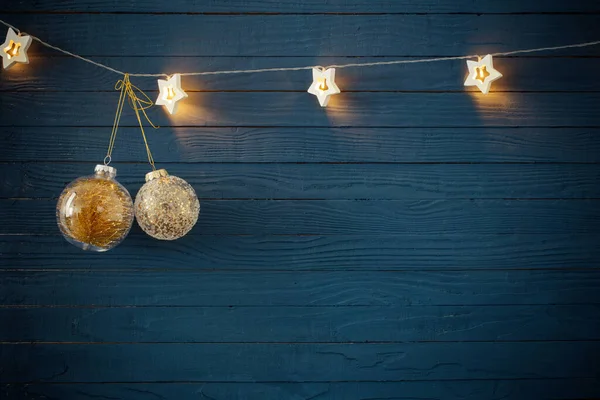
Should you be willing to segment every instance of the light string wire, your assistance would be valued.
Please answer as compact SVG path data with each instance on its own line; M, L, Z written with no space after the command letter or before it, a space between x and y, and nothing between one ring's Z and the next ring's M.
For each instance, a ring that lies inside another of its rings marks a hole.
M27 35L44 46L104 69L124 76L139 77L169 77L174 74L158 73L127 73L68 51L56 46L50 44L37 37L21 31L12 25L0 19L0 24L12 29L20 35ZM454 60L459 60L470 59L479 57L479 55L467 55L463 56L441 57L409 60L396 60L376 62L337 64L330 65L325 68L350 68L406 64L427 63ZM182 76L196 76L215 75L257 73L289 71L312 70L313 68L326 69L321 66L318 65L314 66L306 66L256 69L236 70L205 71L177 73ZM580 48L600 45L600 40L588 42L547 47L525 49L503 52L489 53L493 56L505 56L546 51L576 48Z
M154 129L159 127L154 125L148 116L146 110L154 105L153 101L140 89L131 83L129 78L129 74L125 73L124 78L118 81L115 85L115 90L120 90L120 96L116 112L108 147L107 154L104 160L104 165L109 165L112 159L111 158L124 105L126 97L129 104L134 111L138 121L145 146L149 163L153 170L156 170L154 159L149 146L142 122L142 115Z

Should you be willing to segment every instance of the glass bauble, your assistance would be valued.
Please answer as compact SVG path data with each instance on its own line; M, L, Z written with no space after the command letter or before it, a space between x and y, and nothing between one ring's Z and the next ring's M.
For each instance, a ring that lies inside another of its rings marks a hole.
M182 237L190 231L197 221L200 209L200 204L195 192L191 185L181 178L169 175L166 170L162 169L146 174L146 182L137 194L135 201L135 213L136 219L141 228L149 235L159 240L174 240Z
M63 191L59 198L57 206L57 222L64 237L72 244L83 249L100 252L109 250L122 242L129 232L134 218L133 202L129 193L116 179L116 168L97 164L94 175L81 177L70 183Z

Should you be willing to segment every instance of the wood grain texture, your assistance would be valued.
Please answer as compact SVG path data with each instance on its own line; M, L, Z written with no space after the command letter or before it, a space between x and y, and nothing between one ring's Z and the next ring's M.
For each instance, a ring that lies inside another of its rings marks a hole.
M230 399L249 400L364 400L368 398L383 400L443 399L452 400L498 400L513 399L517 400L563 398L575 397L582 398L593 398L600 395L600 389L596 378L569 378L555 379L483 380L443 381L363 382L293 383L275 382L237 383L232 382L220 383L209 382L193 383L132 383L110 384L60 384L44 383L10 384L0 385L0 392L12 399L45 400L49 398L64 399L93 398L126 399L130 400L187 399L226 400Z
M492 341L496 342L515 341L575 341L600 339L600 306L561 306L540 305L536 306L484 306L408 307L402 306L380 307L353 307L351 311L343 307L188 307L146 308L0 308L0 320L6 321L0 329L0 342L38 342L99 343L103 342L218 343L299 343L318 342L337 343L360 342L403 342Z
M537 201L503 200L315 200L308 201L296 200L206 200L201 203L200 218L191 233L207 235L330 235L441 234L542 234L551 235L557 233L594 234L600 226L600 209L598 200L541 200ZM55 212L56 200L0 200L0 234L56 234L58 230ZM140 231L134 223L133 232Z
M492 0L480 0L476 2L427 0L416 2L408 0L333 0L310 2L298 0L239 0L196 2L181 0L174 0L165 3L159 0L138 0L134 3L111 0L88 0L84 1L68 0L58 2L50 0L39 0L34 3L36 8L32 9L30 1L16 0L2 5L2 12L40 12L57 11L80 12L123 12L146 13L154 12L163 13L229 13L234 14L242 12L257 13L447 13L506 13L529 12L600 12L597 4L592 0L550 1L542 4L534 0L506 0L499 2Z
M600 83L593 79L600 64L600 46L497 58L495 65L504 75L488 97L464 87L465 61L339 70L341 92L324 111L306 91L310 71L183 78L190 95L176 116L168 118L162 107L151 108L150 117L163 129L147 132L159 166L192 182L202 199L201 219L191 234L176 242L156 242L136 227L124 244L105 254L85 253L66 243L55 226L55 198L70 180L89 173L104 154L118 96L113 87L118 76L33 44L31 62L0 74L0 398L9 400L162 399L350 400L447 399L487 400L590 399L599 397L600 306L599 273ZM128 72L202 71L377 61L486 53L599 40L600 7L596 1L346 0L307 1L241 0L192 2L187 0L83 1L14 0L0 5L1 18L52 43ZM126 109L114 157L120 180L135 194L147 169L135 117ZM134 78L134 83L156 97L156 78Z
M600 274L592 270L561 271L549 270L435 272L431 271L383 272L348 271L330 272L278 272L164 271L158 272L117 269L103 272L77 271L2 271L3 289L0 293L0 303L6 306L190 306L346 306L351 314L351 306L466 305L483 305L554 304L571 305L600 303Z
M514 235L442 234L421 235L315 236L225 236L189 235L179 240L159 244L136 228L123 245L101 255L82 251L67 244L57 231L53 236L24 235L12 236L0 235L0 269L81 269L104 270L108 268L134 268L144 270L160 269L219 270L288 270L292 271L315 270L363 270L368 271L393 270L548 269L568 269L597 268L600 249L596 235L566 233L549 235L523 234Z
M543 56L494 57L494 66L505 75L493 84L494 91L531 92L583 91L587 92L600 90L600 82L591 78L600 67L600 58L563 58L550 53ZM394 65L363 68L349 68L337 71L335 79L343 92L366 91L449 91L454 92L479 91L475 88L465 88L463 84L467 70L465 60L458 61ZM325 65L362 62L382 62L394 60L415 60L410 57L213 57L125 57L95 57L100 62L120 70L142 72L160 72L176 66L178 71L214 71L307 66L320 64ZM0 83L0 91L50 91L67 92L112 90L118 77L112 72L92 67L82 69L81 60L49 54L44 56L31 56L27 71L5 72ZM183 88L187 91L306 91L312 79L311 71L289 71L258 74L238 74L203 76L186 76L182 78ZM135 78L136 85L145 91L157 91L156 80Z
M493 15L460 14L444 15L263 15L136 15L134 24L128 14L0 14L1 18L26 31L43 38L52 38L52 43L80 55L93 56L221 56L310 56L462 56L593 41L598 40L598 26L600 14L570 15L537 14ZM600 48L585 48L568 51L561 51L561 55L599 55ZM40 46L32 46L29 53L56 54ZM154 72L176 72L178 66L166 60L168 70ZM173 41L167 38L182 38Z
M148 112L153 122L161 126L262 126L315 127L345 126L364 127L475 127L493 126L510 127L516 126L535 127L553 126L600 127L600 116L597 112L597 106L600 102L600 93L492 93L487 95L462 93L343 93L333 97L326 110L322 109L314 97L307 93L221 92L200 93L194 91L182 102L178 114L169 118L160 107L154 107ZM0 105L4 111L3 126L58 126L62 127L79 126L112 126L115 106L118 100L118 92L92 93L87 92L66 94L51 92L35 93L31 92L21 93L13 92L3 94L0 98ZM123 126L137 126L132 110L128 109L123 114L121 122ZM149 132L153 136L161 131Z
M1 383L39 381L53 382L178 381L222 381L226 380L242 382L265 381L277 382L298 381L373 381L463 379L559 378L596 377L597 353L600 349L600 342L516 342L512 343L440 343L380 344L128 344L71 345L51 344L3 344L0 358L5 371L0 377ZM28 361L33 359L37 361L34 367Z
M275 128L161 127L159 131L148 133L157 162L228 162L303 162L375 162L379 163L456 162L517 162L600 163L600 128L505 128L499 127L461 128L298 128L283 127ZM3 144L0 161L100 161L105 154L110 132L108 128L20 127L11 126L0 129L0 140ZM138 128L121 128L114 154L115 163L140 161L145 158Z
M307 199L356 200L361 199L380 200L425 199L533 199L600 198L600 165L506 165L502 164L486 165L463 165L363 164L359 165L345 164L322 165L316 164L253 164L170 164L165 166L170 174L183 177L194 187L201 199ZM0 173L0 198L57 198L68 183L77 177L93 174L94 164L45 164L3 164ZM118 180L134 195L144 183L143 176L152 169L146 163L118 166Z

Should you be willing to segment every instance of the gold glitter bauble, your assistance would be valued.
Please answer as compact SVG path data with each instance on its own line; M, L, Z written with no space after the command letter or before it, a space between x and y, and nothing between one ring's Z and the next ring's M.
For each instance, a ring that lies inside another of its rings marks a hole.
M200 203L192 186L179 177L168 175L167 170L161 169L147 174L145 183L136 196L135 203L135 213L136 219L141 228L149 235L159 240L174 240L184 236L190 231L197 221L200 208Z
M69 184L63 191L58 201L57 208L57 221L62 234L69 242L82 249L101 252L111 249L120 243L128 234L132 225L134 216L133 203L129 193L115 178L117 169L102 165L97 165L94 175L79 178Z

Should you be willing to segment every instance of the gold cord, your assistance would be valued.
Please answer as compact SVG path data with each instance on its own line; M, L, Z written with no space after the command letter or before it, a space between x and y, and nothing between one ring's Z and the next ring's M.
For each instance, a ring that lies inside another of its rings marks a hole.
M153 106L153 102L143 91L131 83L129 78L129 74L125 74L124 78L115 84L115 90L120 90L120 96L113 124L113 127L106 156L104 162L106 166L110 163L112 154L123 109L126 97L129 104L135 113L140 127L146 150L149 163L154 171L156 170L154 161L145 133L140 112L142 113L144 117L155 130L159 127L154 125L147 115L145 110Z

